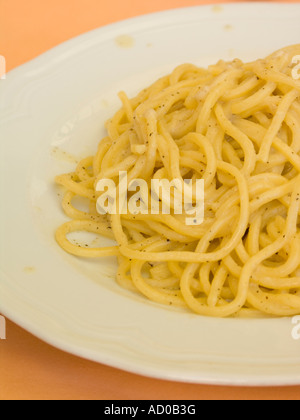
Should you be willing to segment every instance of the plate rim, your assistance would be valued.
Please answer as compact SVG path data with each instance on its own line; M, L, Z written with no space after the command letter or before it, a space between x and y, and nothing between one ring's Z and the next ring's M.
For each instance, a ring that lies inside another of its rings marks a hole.
M133 373L145 376L153 377L159 379L173 380L182 382L201 383L216 385L229 385L268 386L276 384L283 385L300 385L300 375L298 374L292 379L290 374L288 377L280 376L276 380L264 377L249 379L245 379L243 375L228 379L224 378L217 378L213 375L202 380L186 376L184 378L180 377L175 373L163 374L160 372L155 372L153 368L132 366L128 362L126 367L124 361L118 363L99 361L96 356L87 357L82 355L79 348L74 348L70 349L68 343L64 343L59 340L49 337L46 332L44 333L29 320L21 319L8 308L5 303L0 301L0 309L2 314L37 337L51 345L69 353L100 363L107 364L116 368L126 370ZM133 23L141 23L147 21L153 22L158 16L163 18L169 16L171 21L173 16L177 15L182 17L182 13L193 10L201 11L205 10L210 11L215 5L198 6L188 7L167 10L143 15L123 20L91 30L62 43L41 54L7 73L8 79L17 77L19 72L23 72L30 69L33 64L42 64L53 56L58 55L59 57L64 54L65 50L72 46L75 51L80 47L76 43L83 44L91 38L101 38L101 33L106 34L110 39L109 35L114 32L120 32L122 28L130 26ZM300 4L271 4L266 2L254 4L250 2L242 3L219 4L225 10L246 10L250 7L265 9L266 6L275 10L291 9L296 9L300 12ZM42 67L48 67L46 63ZM0 290L2 285L0 280ZM152 27L157 25L149 25Z

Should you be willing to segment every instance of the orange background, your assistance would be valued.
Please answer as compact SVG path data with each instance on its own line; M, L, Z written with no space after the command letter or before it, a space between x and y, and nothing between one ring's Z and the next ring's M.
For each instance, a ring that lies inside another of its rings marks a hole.
M7 320L7 341L0 341L0 400L55 400L59 399L80 400L98 399L103 400L148 400L152 399L167 400L185 399L189 400L230 399L300 400L300 387L252 388L219 387L177 383L146 378L87 361L65 353L46 344ZM193 6L201 4L225 3L221 0L214 1L192 0L0 0L0 54L6 57L8 71L64 41L94 28L127 18L147 13L179 7ZM291 0L295 3L299 0Z

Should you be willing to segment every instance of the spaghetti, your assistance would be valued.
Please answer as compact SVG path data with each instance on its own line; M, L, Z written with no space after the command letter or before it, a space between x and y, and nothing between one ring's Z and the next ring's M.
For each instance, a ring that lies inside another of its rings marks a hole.
M116 256L119 262L117 280L121 286L140 292L150 300L163 304L187 308L200 315L221 317L234 316L292 316L300 313L300 81L293 77L294 57L300 54L300 44L277 51L265 59L247 63L237 60L228 63L223 61L204 69L188 64L180 66L169 75L160 79L133 99L129 99L124 92L119 95L123 106L106 125L108 136L101 141L96 155L81 161L74 173L58 176L55 181L67 189L62 204L66 215L71 219L56 231L57 242L65 251L79 257L90 258ZM203 179L205 186L205 220L200 226L186 226L184 214L150 214L130 214L100 215L97 211L97 200L101 194L96 187L100 179L111 179L117 184L120 171L127 171L128 183L140 177L150 185L152 179L180 179L183 184L186 179ZM105 248L82 247L69 241L68 234L78 231L92 232L116 240L117 246ZM73 201L78 195L89 201L89 211L83 211L76 208Z

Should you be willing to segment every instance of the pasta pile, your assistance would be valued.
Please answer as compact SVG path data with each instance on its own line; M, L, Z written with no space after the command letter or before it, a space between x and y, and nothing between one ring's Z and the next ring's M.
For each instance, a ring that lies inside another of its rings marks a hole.
M300 313L300 81L295 75L295 57L300 55L300 44L276 52L265 59L245 64L237 59L231 62L221 61L205 70L190 64L181 65L169 75L160 79L133 99L129 99L123 91L119 96L124 106L106 124L108 136L101 141L96 155L81 161L74 173L58 176L55 181L67 189L62 204L66 214L71 220L58 228L56 235L57 242L65 251L79 257L94 258L114 256L118 258L117 280L121 286L137 291L149 299L158 303L186 308L200 315L217 317L240 316L292 316ZM97 211L96 201L102 193L95 191L98 180L111 178L118 186L119 174L122 170L128 173L128 183L135 179L145 179L150 187L151 179L205 180L205 216L202 225L187 226L184 214L150 214L130 214L100 215ZM69 233L79 231L91 232L116 240L117 246L105 248L82 247L68 239ZM88 200L90 210L84 211L75 208L74 199L79 196Z

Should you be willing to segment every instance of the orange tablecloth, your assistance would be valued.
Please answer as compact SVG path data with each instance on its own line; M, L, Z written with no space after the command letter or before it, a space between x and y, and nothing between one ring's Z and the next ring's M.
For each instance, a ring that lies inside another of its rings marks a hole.
M106 400L158 399L162 400L191 399L201 400L214 399L300 399L300 387L250 388L218 387L176 383L146 378L80 359L51 347L7 320L7 341L0 340L0 400L39 399L97 399ZM171 8L191 6L207 3L220 3L225 1L181 0L30 0L0 0L0 55L5 56L9 70L31 59L50 48L68 39L99 26L130 17Z

